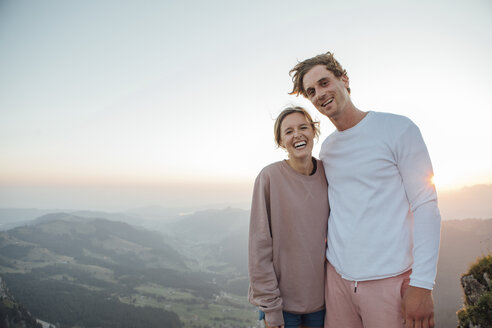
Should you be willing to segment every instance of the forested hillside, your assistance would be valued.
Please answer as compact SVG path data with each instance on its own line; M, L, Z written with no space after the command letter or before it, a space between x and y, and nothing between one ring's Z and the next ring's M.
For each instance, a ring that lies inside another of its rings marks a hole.
M218 321L228 327L245 327L255 320L249 313L254 310L241 297L229 296L225 293L236 276L216 273L212 271L194 271L189 269L186 263L194 261L184 257L164 240L161 234L133 227L125 223L81 217L58 212L37 219L35 224L0 233L0 273L17 299L37 317L45 321L56 323L63 327L161 327L164 321L167 327L214 327L213 322ZM208 313L201 318L196 315L201 312Z

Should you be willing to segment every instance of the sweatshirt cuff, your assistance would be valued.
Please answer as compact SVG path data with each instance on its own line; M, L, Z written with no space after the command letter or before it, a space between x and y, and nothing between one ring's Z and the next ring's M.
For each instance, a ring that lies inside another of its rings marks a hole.
M275 310L277 311L267 312L265 314L265 319L266 323L270 326L279 326L284 325L284 321L283 314L282 310Z
M417 280L410 278L410 280L409 285L412 286L421 288L431 290L433 290L434 284L435 283L424 282L426 281Z

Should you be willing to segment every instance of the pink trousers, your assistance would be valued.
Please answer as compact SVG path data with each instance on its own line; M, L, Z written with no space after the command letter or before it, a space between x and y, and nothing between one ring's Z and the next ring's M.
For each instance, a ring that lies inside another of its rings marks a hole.
M331 328L399 328L404 327L401 311L401 302L403 294L408 287L411 270L397 276L383 279L357 282L344 280L336 271L330 263L327 267L325 290L326 314L324 328Z

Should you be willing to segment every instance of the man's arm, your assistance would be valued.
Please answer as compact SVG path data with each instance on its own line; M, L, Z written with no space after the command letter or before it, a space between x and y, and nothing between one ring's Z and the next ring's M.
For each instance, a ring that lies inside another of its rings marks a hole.
M440 225L441 219L437 204L437 195L434 186L431 181L433 174L432 166L428 152L418 127L410 121L408 126L403 130L396 144L396 154L398 166L413 216L413 260L412 273L410 277L410 285L404 296L402 304L403 312L407 327L412 327L414 320L417 327L434 327L434 307L431 293L436 275L440 235Z

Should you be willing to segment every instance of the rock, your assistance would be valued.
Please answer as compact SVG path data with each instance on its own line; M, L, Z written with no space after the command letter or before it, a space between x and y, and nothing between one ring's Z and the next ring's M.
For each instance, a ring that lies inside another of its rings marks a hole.
M472 306L476 304L481 296L487 289L488 286L486 287L481 284L471 274L462 277L461 282L466 299L466 304Z
M461 282L465 296L465 306L457 312L459 324L459 328L492 328L492 286L490 277L492 274L492 253L479 259L472 265L467 273L462 276Z
M487 272L484 272L483 276L485 281L487 282L489 289L492 289L492 282Z

